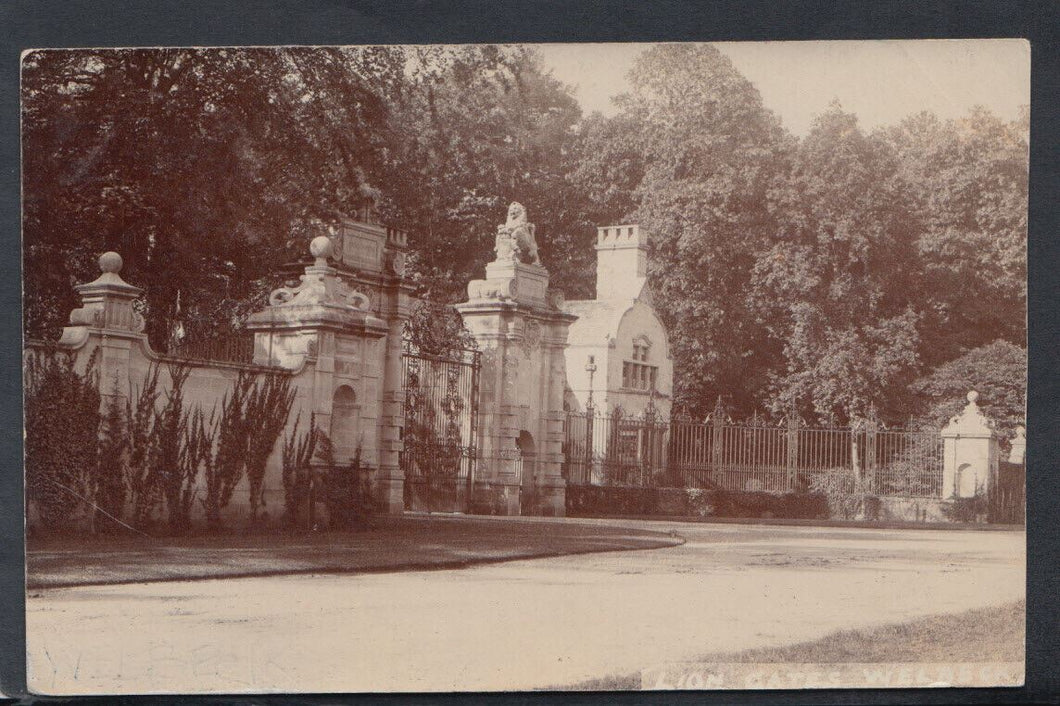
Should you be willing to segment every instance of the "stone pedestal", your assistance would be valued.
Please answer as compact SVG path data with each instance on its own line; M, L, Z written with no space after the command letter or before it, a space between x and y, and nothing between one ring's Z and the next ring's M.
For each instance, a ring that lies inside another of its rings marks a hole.
M98 344L98 368L100 376L100 391L104 398L104 406L109 397L125 398L129 394L130 358L134 346L146 346L145 321L134 309L133 302L144 291L124 281L119 274L123 265L122 257L116 252L107 252L99 257L101 274L95 281L75 286L82 300L82 306L71 312L68 326L64 327L59 343L60 347L73 350L81 349L93 338ZM91 355L79 356L79 364L86 364Z
M1026 446L1026 441L1025 428L1021 426L1016 428L1015 436L1011 442L1011 447L1008 461L1011 463L1017 463L1021 464L1025 462Z
M578 317L560 311L548 290L548 271L542 266L519 260L520 246L516 246L517 236L532 233L531 223L499 228L496 260L486 266L486 279L469 282L467 302L456 306L482 351L479 457L475 481L475 496L491 498L493 513L563 516L565 510L565 481L562 475L563 451L563 398L565 382L565 354L568 326ZM531 242L522 251L537 247Z
M270 307L249 317L246 327L255 333L255 363L277 365L296 372L311 362L312 382L305 407L313 413L316 426L331 436L337 464L347 463L356 455L372 469L372 486L377 508L385 512L403 512L403 479L398 462L400 417L400 332L408 307L401 308L403 293L398 277L393 287L374 283L348 282L327 260L336 255L333 241L324 235L314 239L309 248L316 261L306 268L298 287L277 289L270 296ZM357 252L344 253L352 258Z
M991 478L996 477L998 462L997 434L990 420L986 418L977 405L978 393L972 391L967 394L968 403L960 414L952 418L950 422L941 432L944 442L942 499L967 498L988 493Z

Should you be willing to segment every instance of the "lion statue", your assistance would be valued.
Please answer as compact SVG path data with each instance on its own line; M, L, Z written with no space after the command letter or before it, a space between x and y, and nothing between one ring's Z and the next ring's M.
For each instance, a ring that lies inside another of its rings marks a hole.
M509 256L517 261L538 266L541 265L534 233L534 225L528 222L525 208L519 202L514 202L509 206L506 223L498 227L497 250L498 257Z

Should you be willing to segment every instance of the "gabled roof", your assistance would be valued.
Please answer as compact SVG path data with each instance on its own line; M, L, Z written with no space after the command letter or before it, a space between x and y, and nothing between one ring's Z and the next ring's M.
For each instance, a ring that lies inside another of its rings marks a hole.
M563 308L565 312L577 315L578 319L569 326L568 343L572 346L594 346L607 345L608 339L616 337L623 316L634 307L638 300L634 299L608 299L604 300L576 300L564 302Z

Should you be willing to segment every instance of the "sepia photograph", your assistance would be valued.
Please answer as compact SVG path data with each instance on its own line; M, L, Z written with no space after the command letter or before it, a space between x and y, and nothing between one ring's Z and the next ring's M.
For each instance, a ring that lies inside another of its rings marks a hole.
M724 42L48 48L24 50L20 66L27 685L34 695L737 690L1023 686L1025 677L1028 223L1031 44L1014 38Z

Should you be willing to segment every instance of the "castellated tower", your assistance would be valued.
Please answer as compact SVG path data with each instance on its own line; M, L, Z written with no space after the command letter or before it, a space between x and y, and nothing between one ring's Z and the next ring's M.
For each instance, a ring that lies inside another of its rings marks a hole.
M648 234L635 224L599 227L596 246L597 256L597 274L596 299L637 298L643 289L647 279L647 246Z
M563 311L578 317L570 326L565 353L568 385L564 402L567 411L582 412L591 407L595 413L610 414L620 407L625 415L642 415L651 410L664 418L669 415L672 390L673 368L667 331L653 308L650 287L647 282L647 245L649 233L636 224L597 227L597 281L595 298L590 300L569 300L563 303Z

